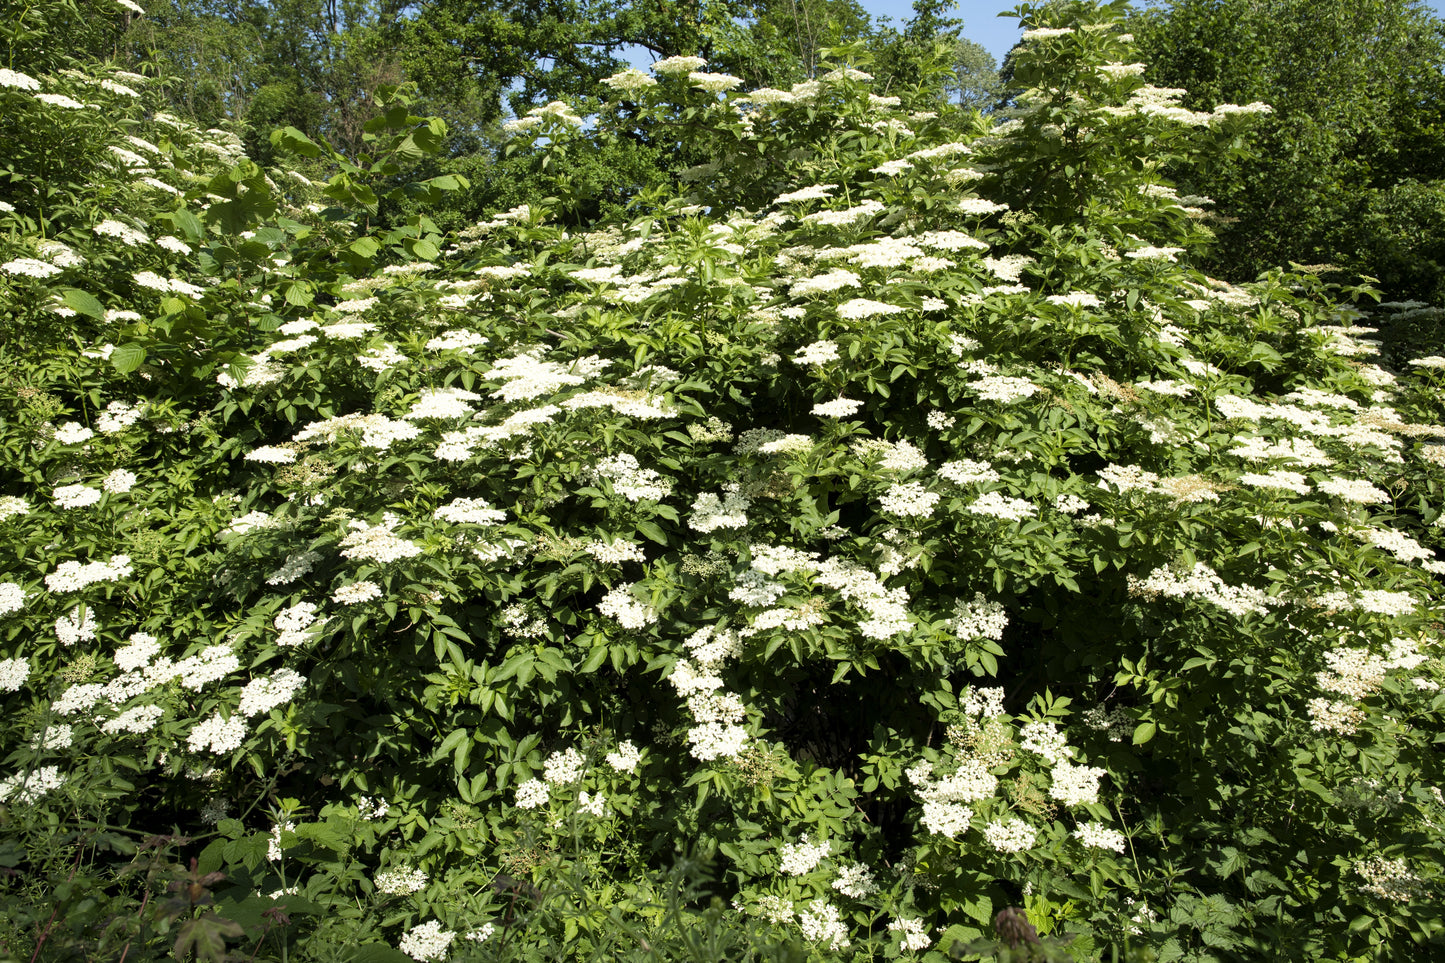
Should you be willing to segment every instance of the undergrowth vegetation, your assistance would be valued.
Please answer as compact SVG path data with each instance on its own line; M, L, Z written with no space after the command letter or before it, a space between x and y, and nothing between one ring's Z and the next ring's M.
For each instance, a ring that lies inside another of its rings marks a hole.
M328 181L251 163L233 138L148 112L146 79L93 65L0 72L0 809L0 947L12 959L396 960L1089 959L1393 959L1442 947L1441 573L1443 358L1379 364L1366 315L1407 323L1433 312L1290 272L1231 287L1188 266L1208 238L1205 198L1180 197L1158 173L1173 158L1246 151L1254 104L1194 113L1142 80L1115 2L1020 7L1028 31L1013 76L1025 89L1008 118L983 119L871 94L866 62L844 58L791 91L748 90L691 57L612 77L591 122L559 102L516 121L517 149L561 170L585 138L688 142L717 160L635 203L629 219L567 232L548 219L568 198L539 199L452 234L419 215L400 230L373 230L379 208L466 189L456 175L411 184L405 172L442 142L444 125L409 114L405 91L384 91L361 158L279 130L276 150L335 171Z

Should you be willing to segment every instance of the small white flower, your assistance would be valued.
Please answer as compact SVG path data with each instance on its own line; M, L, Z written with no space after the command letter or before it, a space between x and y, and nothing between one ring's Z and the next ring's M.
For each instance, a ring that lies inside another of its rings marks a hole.
M341 586L333 592L332 601L338 604L347 605L357 604L381 597L381 589L376 583L368 581L360 581L347 585Z
M515 802L516 806L523 809L535 809L546 804L549 798L549 791L547 783L534 778L524 782L517 787Z
M379 892L390 895L406 895L418 892L425 888L429 878L425 872L411 867L401 866L377 874L374 880L374 884Z
M631 741L623 741L618 744L616 752L607 754L606 759L607 764L620 772L634 773L640 761L640 752Z
M0 661L0 691L16 691L23 685L30 675L31 667L27 659L21 658L13 658Z
M457 934L453 931L443 930L440 921L432 920L412 928L399 942L398 947L401 951L421 963L443 959Z
M80 444L94 437L94 432L91 428L83 426L76 422L66 422L57 428L54 435L54 440L61 444L70 445Z
M7 615L19 611L24 608L26 594L23 588L18 584L4 581L0 586L0 616Z
M56 487L53 496L57 506L62 509L70 509L86 507L93 505L100 501L102 494L100 490L92 488L79 484Z
M1125 851L1126 841L1122 833L1109 827L1096 823L1080 824L1073 834L1085 847L1105 849L1121 853Z
M102 486L105 491L112 494L127 493L133 488L137 481L137 475L127 470L118 468L109 473L102 482Z
M862 406L863 402L844 398L834 400L817 404L812 408L812 414L822 417L840 418L855 414Z

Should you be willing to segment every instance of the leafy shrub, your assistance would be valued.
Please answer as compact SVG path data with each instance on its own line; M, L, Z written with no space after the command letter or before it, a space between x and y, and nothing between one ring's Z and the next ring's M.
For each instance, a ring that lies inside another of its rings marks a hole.
M34 959L801 959L1040 955L1097 959L1131 947L1161 959L1393 957L1440 940L1439 592L1440 445L1430 387L1445 360L1386 370L1356 322L1368 288L1334 289L1304 272L1233 288L1190 269L1197 209L1159 178L1161 157L1232 147L1251 110L1186 115L1131 67L1118 4L1072 2L1033 12L1014 76L1029 85L1015 117L977 131L869 95L866 74L845 64L787 92L738 92L685 57L613 81L630 113L601 113L595 134L560 103L518 122L523 147L555 158L616 122L733 149L678 198L650 191L627 220L567 232L535 201L449 234L418 214L403 228L372 229L378 205L463 188L455 176L404 184L445 131L384 90L368 156L348 159L287 130L274 146L336 165L326 185L253 165L217 136L142 113L143 93L95 112L35 96L85 97L109 76L0 76L6 116L35 137L15 142L0 261L5 298L0 688L4 690L0 941Z

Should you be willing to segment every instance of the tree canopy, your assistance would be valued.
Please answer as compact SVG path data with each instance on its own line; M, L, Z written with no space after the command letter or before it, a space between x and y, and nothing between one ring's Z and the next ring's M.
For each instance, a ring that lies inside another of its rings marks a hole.
M1260 148L1252 157L1180 166L1173 171L1185 187L1217 201L1219 242L1211 262L1230 275L1248 277L1290 261L1334 265L1379 278L1393 297L1435 299L1445 295L1445 232L1439 219L1445 193L1445 25L1415 0L1168 0L1138 14L1130 21L1153 84L1187 89L1186 107L1226 100L1265 101L1275 109L1261 132Z

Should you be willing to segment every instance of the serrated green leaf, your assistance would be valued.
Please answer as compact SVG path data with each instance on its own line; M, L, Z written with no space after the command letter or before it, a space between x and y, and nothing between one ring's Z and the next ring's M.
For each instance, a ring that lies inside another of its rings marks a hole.
M142 345L132 342L117 347L110 356L110 361L119 373L126 374L133 372L143 364L147 356L146 350Z
M78 313L97 320L104 320L104 306L95 297L84 291L73 288L62 289L62 299L65 305Z

